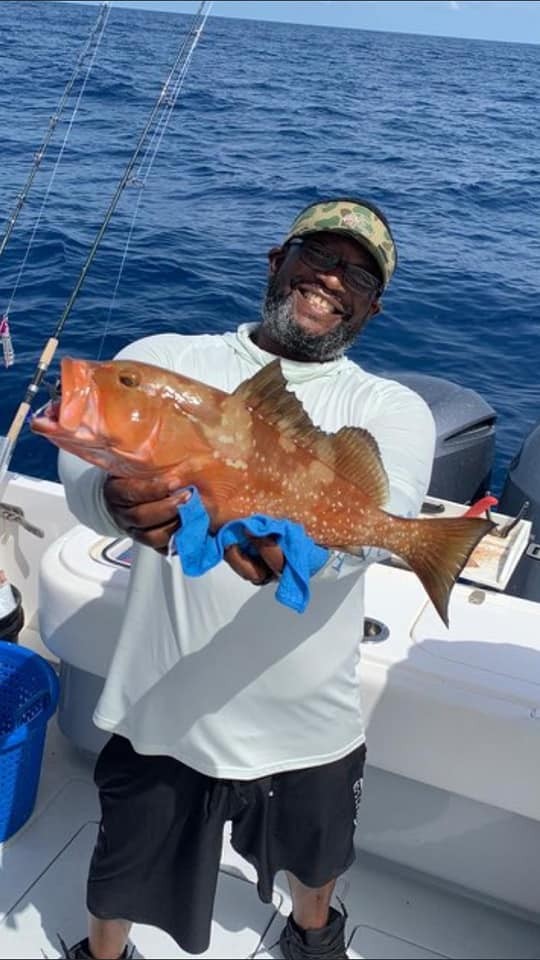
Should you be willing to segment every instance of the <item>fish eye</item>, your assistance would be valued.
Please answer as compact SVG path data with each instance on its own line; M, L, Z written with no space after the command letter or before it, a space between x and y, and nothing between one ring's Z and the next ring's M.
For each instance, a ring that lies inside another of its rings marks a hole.
M140 384L140 379L137 373L132 371L119 374L119 381L123 386L130 387L136 387Z

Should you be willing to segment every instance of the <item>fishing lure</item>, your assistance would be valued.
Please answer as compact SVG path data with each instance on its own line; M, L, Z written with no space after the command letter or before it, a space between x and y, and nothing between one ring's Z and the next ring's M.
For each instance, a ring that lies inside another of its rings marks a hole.
M7 314L4 314L0 319L0 340L2 345L4 364L7 369L15 362L15 355L11 337L9 323Z

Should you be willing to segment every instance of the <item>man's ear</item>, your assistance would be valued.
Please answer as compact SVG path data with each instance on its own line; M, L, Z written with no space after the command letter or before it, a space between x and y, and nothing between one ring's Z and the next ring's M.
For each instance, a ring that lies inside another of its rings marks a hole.
M284 261L287 254L286 248L282 246L270 248L268 253L269 267L269 273L272 277L278 272Z
M360 333L367 325L373 317L382 312L383 306L382 302L377 299L372 303L368 313L364 319L358 332Z

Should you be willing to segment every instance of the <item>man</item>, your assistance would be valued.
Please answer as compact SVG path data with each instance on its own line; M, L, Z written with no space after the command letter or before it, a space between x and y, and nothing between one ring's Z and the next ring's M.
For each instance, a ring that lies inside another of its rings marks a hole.
M276 871L286 870L294 907L279 940L284 958L345 957L345 917L330 905L336 879L351 865L365 754L356 669L363 624L363 575L369 559L334 554L312 582L312 599L303 616L277 604L271 582L283 568L283 555L271 539L258 540L256 559L231 546L221 564L197 580L184 577L178 561L165 556L185 493L162 483L106 477L100 470L63 453L60 465L69 505L79 520L107 536L128 533L136 543L125 617L95 722L113 735L98 760L95 773L102 809L102 820L88 880L89 938L68 951L68 956L107 960L124 955L131 921L163 928L193 954L207 949L224 823L232 820L232 846L258 869L258 895L269 903ZM389 479L389 512L416 515L429 483L435 440L433 418L421 398L400 385L367 373L344 356L370 318L380 311L380 297L397 264L395 245L384 214L365 200L337 199L312 204L295 219L283 244L269 253L270 276L261 321L222 335L149 337L129 346L119 355L171 368L229 392L278 355L284 376L315 424L332 433L345 425L364 427L376 438Z

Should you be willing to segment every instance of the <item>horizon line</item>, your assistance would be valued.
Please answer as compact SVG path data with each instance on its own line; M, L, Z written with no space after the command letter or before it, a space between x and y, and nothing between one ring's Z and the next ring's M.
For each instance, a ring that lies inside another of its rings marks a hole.
M209 17L209 21L213 18L228 20L265 23L275 23L285 26L303 26L322 29L355 30L372 33L393 34L405 36L431 37L439 39L465 40L470 42L507 44L511 45L536 46L540 44L540 40L512 40L478 37L472 37L450 34L437 34L414 31L407 31L388 28L383 30L371 27L365 27L352 24L348 26L332 24L309 23L305 21L281 20L262 17L248 17L214 12ZM132 6L128 0L113 0L110 3L111 9L125 9L149 13L158 12L165 15L188 16L193 16L196 12L173 10L151 7ZM104 0L48 0L54 3L69 3L82 6L99 5ZM37 3L43 0L26 0L27 2ZM19 4L21 0L10 0Z

